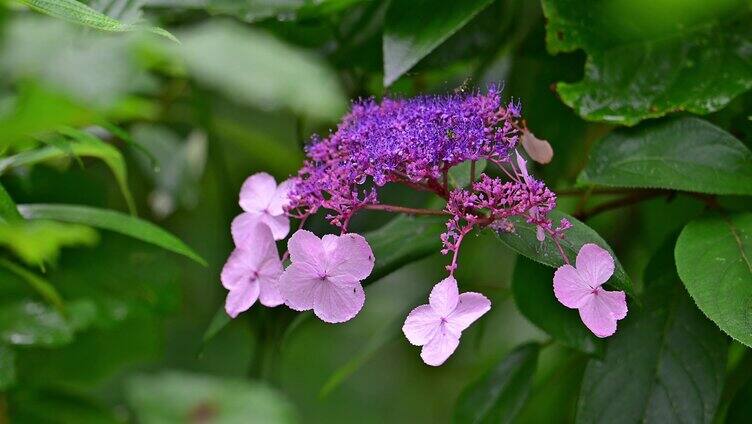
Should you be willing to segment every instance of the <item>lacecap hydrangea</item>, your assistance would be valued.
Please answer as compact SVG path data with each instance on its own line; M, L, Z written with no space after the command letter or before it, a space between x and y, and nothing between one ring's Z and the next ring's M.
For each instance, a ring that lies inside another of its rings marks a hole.
M614 261L608 252L595 244L584 244L572 266L560 245L571 225L568 221L553 222L548 215L556 206L556 194L530 174L521 150L537 162L548 163L553 153L548 143L533 136L521 120L520 103L504 103L496 86L486 91L400 99L366 100L355 102L350 112L327 137L314 136L305 148L306 158L298 174L279 184L268 173L250 175L240 190L240 206L245 211L233 221L231 230L236 247L221 273L222 285L229 290L225 310L233 319L258 301L269 308L284 304L297 311L311 310L324 322L339 323L353 319L363 307L366 298L361 282L369 276L378 259L363 236L348 231L352 216L363 210L446 216L446 231L441 235L442 253L448 256L447 277L433 287L427 304L416 307L407 317L402 330L410 343L422 346L421 357L428 365L440 365L457 349L462 331L491 309L491 302L482 293L460 292L455 276L460 250L467 233L484 228L502 232L515 232L515 217L535 226L540 243L548 238L557 246L565 264L555 272L552 288L557 299L566 307L577 309L585 325L598 337L611 336L627 311L624 292L605 291L601 286L613 273ZM378 191L388 184L400 184L415 190L431 192L445 201L444 209L419 209L381 203ZM337 231L320 237L305 229L306 218L321 212ZM468 187L453 187L449 182L449 172L454 166L470 163ZM291 218L298 220L296 232L287 240L287 249L280 257L275 241L288 238ZM489 172L475 172L481 162L489 165Z

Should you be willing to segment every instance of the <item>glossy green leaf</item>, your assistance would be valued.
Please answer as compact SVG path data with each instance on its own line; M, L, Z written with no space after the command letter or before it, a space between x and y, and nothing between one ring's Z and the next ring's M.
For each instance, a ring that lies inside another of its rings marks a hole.
M587 165L578 178L578 183L620 187L659 188L718 194L752 195L752 152L744 144L727 132L701 119L688 117L643 125L638 128L614 131L605 137L593 148Z
M346 110L346 102L335 74L315 57L282 42L263 32L228 22L210 22L191 29L182 36L183 44L179 49L191 75L201 83L216 89L232 99L264 109L288 108L298 113L320 119L336 119Z
M126 24L101 13L78 1L74 0L19 0L23 3L40 12L51 16L81 25L91 27L102 31L117 32L124 32L142 29L165 37L175 42L179 41L171 34L162 28L137 25L131 24Z
M587 243L594 243L609 251L614 258L616 267L614 274L609 281L610 285L617 289L626 291L628 295L635 296L631 280L624 270L618 259L611 248L600 236L597 232L585 224L574 218L555 209L549 216L557 226L561 219L567 219L573 227L566 231L564 239L560 243L570 262L574 263L581 246ZM544 242L539 242L536 237L536 227L520 219L512 219L517 230L513 233L499 232L498 237L506 245L521 254L542 264L556 268L564 264L558 249L548 236Z
M7 344L19 346L33 346L56 347L70 343L73 339L74 329L59 312L44 304L33 302L22 302L0 306L0 339Z
M474 176L477 178L485 169L487 165L486 159L475 161L474 166L472 161L466 161L451 168L448 173L449 182L454 187L465 187L470 184L473 173L473 167L474 169Z
M23 166L30 166L42 162L69 157L72 154L78 156L97 158L105 162L112 172L131 212L135 212L135 203L127 183L127 170L124 158L118 149L87 132L71 128L61 128L60 132L73 140L71 141L58 140L61 147L52 145L22 152L15 155L0 159L0 174L6 172L11 169Z
M752 346L752 329L749 305L752 300L752 213L742 213L736 215L707 217L690 222L682 231L675 248L676 265L679 275L687 290L701 310L724 331L732 337L748 346Z
M535 325L545 331L555 339L565 345L587 353L595 353L603 348L603 342L594 336L583 324L576 310L568 309L558 302L553 293L553 271L549 268L524 257L518 257L514 270L512 281L512 290L515 302L521 313Z
M16 383L15 352L7 344L0 343L0 391L4 391Z
M128 399L140 422L147 423L176 422L188 422L195 421L197 417L209 416L213 422L246 422L250 419L262 423L273 423L277 424L292 423L297 421L293 408L281 395L264 385L236 379L225 379L213 376L173 372L164 372L158 375L134 377L130 380L126 389Z
M54 204L29 204L27 205L19 205L19 209L22 215L28 219L44 219L83 224L102 229L114 231L144 241L185 256L205 266L206 261L179 239L170 233L147 221L118 212L85 206Z
M547 46L552 53L583 49L588 55L583 80L575 83L558 83L557 90L563 102L574 108L584 119L632 125L646 118L662 116L673 111L686 111L703 114L719 110L735 97L752 87L752 55L747 47L752 40L752 28L748 23L750 18L748 6L743 1L693 2L650 2L646 0L635 2L609 1L543 0L543 7L547 20Z
M643 309L630 302L627 318L621 322L615 335L609 338L604 358L591 358L587 367L581 387L576 423L688 423L712 423L723 388L728 340L696 307L679 282L674 269L670 246L663 249L648 266Z
M533 378L537 365L540 348L538 344L533 343L518 347L513 351L478 381L465 388L458 398L453 417L453 423L512 423L524 404L530 393Z
M0 224L0 245L7 247L26 263L30 265L42 265L46 262L54 262L58 257L60 249L67 246L93 246L98 240L98 234L92 229L86 226L49 221L36 221L32 222L25 221L14 224Z
M491 3L491 0L462 0L437 2L426 0L393 0L390 5L386 15L383 39L384 71L384 86L390 85L438 46L465 25L478 13Z

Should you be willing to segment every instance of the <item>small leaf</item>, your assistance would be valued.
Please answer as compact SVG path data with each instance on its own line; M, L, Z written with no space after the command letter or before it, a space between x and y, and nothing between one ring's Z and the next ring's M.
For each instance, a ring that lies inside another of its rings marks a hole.
M15 355L15 351L11 349L8 345L0 342L0 391L5 391L13 385L15 384L16 380Z
M586 353L595 353L603 348L603 342L593 335L582 322L577 311L565 307L555 299L553 288L553 273L551 269L524 257L518 257L514 270L512 281L512 290L515 302L521 313L535 325L545 331L562 344Z
M730 134L699 118L686 117L644 125L634 129L617 130L606 136L593 148L589 162L578 178L578 184L592 184L616 187L662 188L716 194L752 195L752 152L742 143Z
M670 247L660 252L647 267L654 272L646 272L646 287L644 307L640 309L632 307L615 335L609 338L605 355L602 359L594 358L589 361L581 387L576 423L630 422L653 423L712 423L722 393L728 342L723 334L699 312L679 282L673 267Z
M0 339L9 345L57 347L70 343L73 339L73 329L59 312L43 304L34 302L21 302L0 306Z
M390 85L438 46L465 25L478 13L491 3L491 0L462 0L435 2L428 0L393 0L390 5L386 15L383 42L384 68L384 86Z
M540 347L536 342L518 347L514 350L488 373L478 381L465 388L458 398L454 413L453 422L460 423L512 423L523 406L530 393L533 378L537 365Z
M10 169L22 166L30 166L41 162L69 157L71 153L77 156L94 157L104 161L112 172L131 212L135 214L135 203L128 187L127 180L127 170L123 156L118 149L87 132L71 128L62 128L60 132L74 140L70 142L59 140L67 148L62 148L54 146L48 146L33 150L29 150L0 160L0 175Z
M48 219L67 222L85 224L94 227L113 231L144 241L185 256L205 266L206 261L179 239L170 233L147 221L118 212L85 206L57 204L29 204L27 205L19 205L19 209L22 215L28 219Z
M0 266L4 267L28 283L38 294L52 305L62 311L64 307L62 298L53 285L48 281L28 270L14 263L3 258L0 258Z
M473 174L473 162L474 162L474 176L477 178L485 169L487 165L487 161L483 159L478 160L478 161L466 161L454 166L449 170L448 175L449 181L453 187L460 188L468 186L471 182L471 177Z
M158 375L131 378L126 387L127 397L139 421L145 423L168 422L248 422L248 420L261 423L292 423L297 421L293 408L281 395L264 385L236 379L224 379L220 377L176 372L164 372Z
M0 219L8 223L17 223L23 220L19 212L15 203L3 186L0 183Z
M95 245L99 238L97 232L86 226L60 223L51 221L24 221L16 224L0 224L0 244L10 249L20 258L29 265L42 265L46 262L52 262L56 260L62 247L83 245L88 246Z
M82 3L75 0L19 0L29 7L47 15L81 25L91 27L99 30L113 32L124 32L142 29L165 37L175 42L179 42L172 34L162 28L143 26L131 24L126 24L99 12Z
M679 275L687 290L701 310L724 331L732 337L748 346L752 346L752 324L749 306L752 300L752 213L742 213L726 217L717 216L698 219L687 224L682 231L676 244L675 252L676 264Z
M260 31L235 24L228 21L203 24L191 29L182 36L183 44L178 50L185 61L190 74L200 82L221 91L230 98L266 110L286 107L296 112L320 119L336 119L346 110L346 101L336 76L326 65L316 58Z
M566 231L564 238L560 243L570 262L574 263L581 246L587 243L594 243L607 250L614 258L616 267L614 274L609 281L614 288L625 291L629 296L634 296L631 280L616 257L609 245L600 236L597 232L585 224L574 218L557 210L553 210L549 216L556 225L562 219L567 219L573 227ZM548 236L544 242L539 242L536 237L536 229L534 225L529 224L523 220L515 218L511 220L514 224L516 229L515 233L499 232L498 237L506 245L521 254L542 264L556 268L565 264L555 244Z

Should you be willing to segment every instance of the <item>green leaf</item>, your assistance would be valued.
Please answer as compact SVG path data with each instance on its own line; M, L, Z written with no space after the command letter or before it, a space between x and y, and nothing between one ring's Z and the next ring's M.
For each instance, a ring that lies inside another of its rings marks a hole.
M19 209L22 215L28 219L48 219L67 222L85 224L94 227L113 231L144 241L185 256L205 266L206 261L179 239L170 233L151 223L129 215L114 211L84 206L57 204L29 204L27 205L19 205Z
M484 159L476 161L466 161L452 167L448 173L449 182L454 187L465 187L469 185L471 181L471 177L473 174L473 162L474 162L474 174L476 178L484 171L487 165L487 161Z
M24 346L58 347L70 343L73 339L73 328L58 311L52 309L46 305L34 302L19 302L0 307L0 340L11 345Z
M438 217L415 217L403 215L396 218L377 230L369 232L364 235L372 249L376 260L372 274L364 281L366 285L377 281L392 272L408 264L440 251L441 247L440 235L445 229L445 224L446 219Z
M99 12L82 3L75 0L20 0L21 2L38 11L47 15L81 25L91 27L101 31L118 32L124 32L138 30L145 30L165 37L175 42L179 42L172 34L162 28L128 24L123 23Z
M4 391L14 385L16 381L15 354L15 351L11 349L7 344L0 343L0 391Z
M752 346L752 317L749 306L752 301L752 234L752 213L743 213L726 217L716 216L698 219L689 223L682 231L676 245L675 252L676 264L679 275L687 290L701 310L724 331L732 337L748 346Z
M13 393L9 397L11 422L32 423L74 423L97 424L122 424L123 420L116 418L115 414L96 400L85 395L61 390L41 389L33 390L23 389Z
M512 291L515 302L521 313L535 325L563 344L586 353L594 353L603 349L602 341L594 336L583 324L577 311L565 307L556 300L553 291L553 274L549 268L523 257L518 257L512 279Z
M672 262L670 246L661 251L648 265L643 309L631 304L627 319L620 323L616 335L609 337L605 355L602 359L594 358L588 363L582 385L577 415L577 423L625 422L660 423L712 423L722 391L726 362L727 340L717 328L701 314L679 283Z
M330 15L368 0L272 0L250 1L220 0L205 0L205 7L211 14L229 14L237 17L247 22L255 22L270 18L276 18L282 21L287 21L299 19L307 19ZM178 0L174 6L180 7L183 3ZM161 0L168 2L172 0Z
M63 310L64 306L62 298L56 289L51 283L28 270L4 258L0 258L0 265L16 275L25 281L43 298L59 310Z
M537 365L540 347L536 342L518 347L478 381L465 388L458 398L453 417L453 422L460 423L512 423L520 411L530 393L533 378Z
M201 83L214 88L234 100L265 109L289 108L296 112L320 119L336 119L346 110L346 101L335 74L318 59L262 32L227 21L203 24L188 31L182 36L183 44L178 50L185 61L190 74Z
M98 240L98 234L92 229L86 226L60 223L51 221L38 221L32 222L25 221L15 224L0 224L0 245L6 246L25 262L30 265L42 265L46 262L51 262L56 260L62 247L83 245L88 246L94 245Z
M64 148L51 145L37 149L25 151L0 160L0 174L17 167L34 165L41 162L69 157L71 153L77 156L94 157L104 161L112 172L131 212L135 214L135 203L128 187L127 178L127 170L123 156L118 149L95 136L84 131L71 128L63 128L59 131L73 140L69 142L59 141Z
M593 229L576 219L558 210L553 210L549 216L556 225L561 219L567 219L573 226L565 232L565 237L560 243L570 262L574 262L581 246L587 243L594 243L609 251L614 258L616 267L614 274L610 280L610 285L619 290L624 290L629 296L634 296L631 280L624 270L618 259L608 244ZM516 228L516 233L498 232L499 239L506 245L521 254L542 264L556 268L565 264L555 244L547 236L544 242L539 242L536 237L536 226L527 223L521 219L511 219Z
M298 421L291 405L276 392L262 384L233 379L224 379L213 376L173 372L164 372L158 375L134 377L126 385L127 397L136 414L139 422L148 423L173 422L195 422L198 416L204 422L247 422L250 416L252 421L263 423L292 423Z
M15 203L3 186L0 183L0 220L4 221L7 223L17 223L23 220L19 212Z
M583 81L573 83L558 83L557 90L563 102L572 107L585 119L631 125L649 117L658 117L674 111L687 111L698 114L706 114L720 109L735 97L752 87L752 55L746 47L752 42L752 28L748 23L750 18L748 6L742 1L708 2L652 2L641 0L636 3L562 0L543 0L543 7L547 22L547 46L552 53L582 49L588 54Z
M592 184L619 187L659 188L718 194L752 195L752 153L744 144L727 132L701 119L687 117L642 125L634 129L617 130L604 137L592 150L589 162L578 178L578 184Z
M437 2L428 0L393 0L390 5L386 15L383 39L384 71L384 86L390 85L438 46L465 25L478 13L491 3L491 0L462 0Z

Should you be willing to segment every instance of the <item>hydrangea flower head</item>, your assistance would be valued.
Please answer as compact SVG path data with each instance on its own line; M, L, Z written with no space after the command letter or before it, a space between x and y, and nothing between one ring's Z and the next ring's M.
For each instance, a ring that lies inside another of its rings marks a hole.
M290 187L290 181L282 182L279 186L271 175L262 172L249 176L241 187L239 203L244 212L234 219L231 226L232 235L236 245L243 245L248 237L248 235L253 233L257 221L261 221L271 229L274 239L279 240L284 239L289 232L290 226L289 220L283 209L289 202L288 195Z
M429 303L413 309L407 317L402 329L409 342L414 345L422 346L421 357L426 364L436 366L443 364L458 346L461 333L484 314L490 310L491 304L489 300L480 293L468 292L459 294L456 278L450 276L440 282L433 287L429 297Z
M228 259L221 273L221 283L229 291L225 307L227 314L234 318L251 307L258 299L263 306L274 307L285 302L280 294L277 284L283 269L271 231L265 224L258 222L247 232L245 245L234 250Z
M614 274L614 261L608 251L592 243L588 243L581 247L576 259L576 267L567 264L558 268L554 275L554 292L557 299L566 307L579 310L579 314L584 324L598 337L607 337L615 333L617 326L617 321L624 318L627 313L626 297L624 291L606 291L601 286Z
M357 234L349 233L338 236L329 234L321 238L307 230L298 230L289 240L288 249L292 263L284 272L280 279L280 289L287 305L294 310L302 311L313 309L315 314L325 322L334 323L344 322L353 318L362 309L365 299L365 294L360 282L371 274L374 263L373 253L365 238Z

